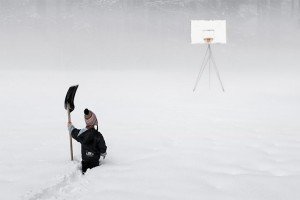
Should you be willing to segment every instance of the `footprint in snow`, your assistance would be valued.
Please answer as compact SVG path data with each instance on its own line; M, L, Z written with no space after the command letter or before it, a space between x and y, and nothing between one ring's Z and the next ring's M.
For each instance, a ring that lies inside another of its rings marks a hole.
M67 195L71 193L75 190L78 190L73 186L81 180L83 175L81 173L80 166L79 162L74 169L69 174L65 175L61 178L60 177L60 181L53 185L47 187L34 194L30 194L26 195L26 197L21 199L34 200L54 199L60 199L58 198ZM86 187L82 186L79 188L83 189Z

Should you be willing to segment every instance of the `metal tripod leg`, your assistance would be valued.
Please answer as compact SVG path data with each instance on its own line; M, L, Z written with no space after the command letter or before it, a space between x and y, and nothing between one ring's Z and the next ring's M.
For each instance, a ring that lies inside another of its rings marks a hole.
M218 69L214 59L212 53L210 46L208 47L210 52L210 57L211 59L215 70L221 86L223 91L224 93L225 91L225 90L223 86L223 83L222 83Z
M209 74L208 80L209 84L209 90L211 87L211 53L210 51L209 56L208 68Z
M207 63L210 59L210 55L207 56L207 52L208 53L210 54L209 47L209 45L206 50L204 58L201 65L200 70L197 77L196 82L194 86L193 92L196 90L198 83L200 80L206 65L207 65Z

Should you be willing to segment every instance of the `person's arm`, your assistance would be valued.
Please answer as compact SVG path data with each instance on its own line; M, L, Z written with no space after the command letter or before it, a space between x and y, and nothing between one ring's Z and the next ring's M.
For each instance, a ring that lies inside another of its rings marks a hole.
M77 141L81 143L82 142L82 138L80 137L79 136L88 129L84 128L85 129L79 129L75 128L73 124L72 123L68 123L68 128L70 135L71 133L72 138L73 138Z
M100 136L99 140L98 145L100 152L100 154L105 154L106 156L106 153L107 147L104 139L101 133Z

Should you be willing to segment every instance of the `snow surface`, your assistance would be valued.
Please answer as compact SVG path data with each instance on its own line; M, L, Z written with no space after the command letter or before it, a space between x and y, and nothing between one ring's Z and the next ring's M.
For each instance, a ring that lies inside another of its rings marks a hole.
M5 199L92 199L96 198L113 199L199 199L298 199L300 195L298 188L300 183L299 108L298 104L299 96L292 92L295 88L280 93L264 92L265 88L255 91L241 89L231 90L226 80L228 91L223 93L216 89L209 90L202 87L198 93L192 93L192 73L161 71L111 71L99 70L92 73L80 71L67 72L54 70L45 72L9 71L1 74L2 94L1 101L3 105L1 119L2 125L1 138L1 191ZM84 127L83 108L88 107L97 113L100 123L100 130L104 134L108 147L108 156L101 166L90 171L84 176L79 173L80 146L75 144L75 162L69 162L68 134L66 127L67 116L62 104L67 87L74 83L80 83L75 102L77 107L72 114L74 124L80 127Z
M146 1L146 5L131 1L66 1L1 1L0 89L1 97L0 179L1 199L17 200L58 199L62 200L127 199L184 199L277 200L281 199L300 200L300 147L299 102L300 98L299 15L298 10L291 11L290 1L280 1L272 5L215 1L206 7L199 1ZM64 98L69 85L80 84L75 99L76 108L72 114L73 123L79 128L84 127L83 110L87 107L94 111L99 119L100 127L108 146L108 155L100 167L90 170L83 177L80 172L80 145L74 142L75 162L69 161L69 144L67 128L67 114L63 107ZM205 50L204 46L190 44L190 19L226 18L228 29L228 44L212 47L226 91L222 92L215 75L211 73L211 85L209 89L208 70L203 77L195 94L192 90Z

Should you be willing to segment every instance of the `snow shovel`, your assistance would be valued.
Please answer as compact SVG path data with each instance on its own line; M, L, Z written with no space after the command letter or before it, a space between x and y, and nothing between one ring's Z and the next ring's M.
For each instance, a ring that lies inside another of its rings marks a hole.
M68 116L68 121L70 124L71 120L71 117L70 113L75 109L74 100L76 92L77 91L78 85L74 85L76 86L72 86L69 88L65 98L64 104L64 108L67 110ZM70 149L71 157L71 161L73 161L73 154L72 137L70 133Z

